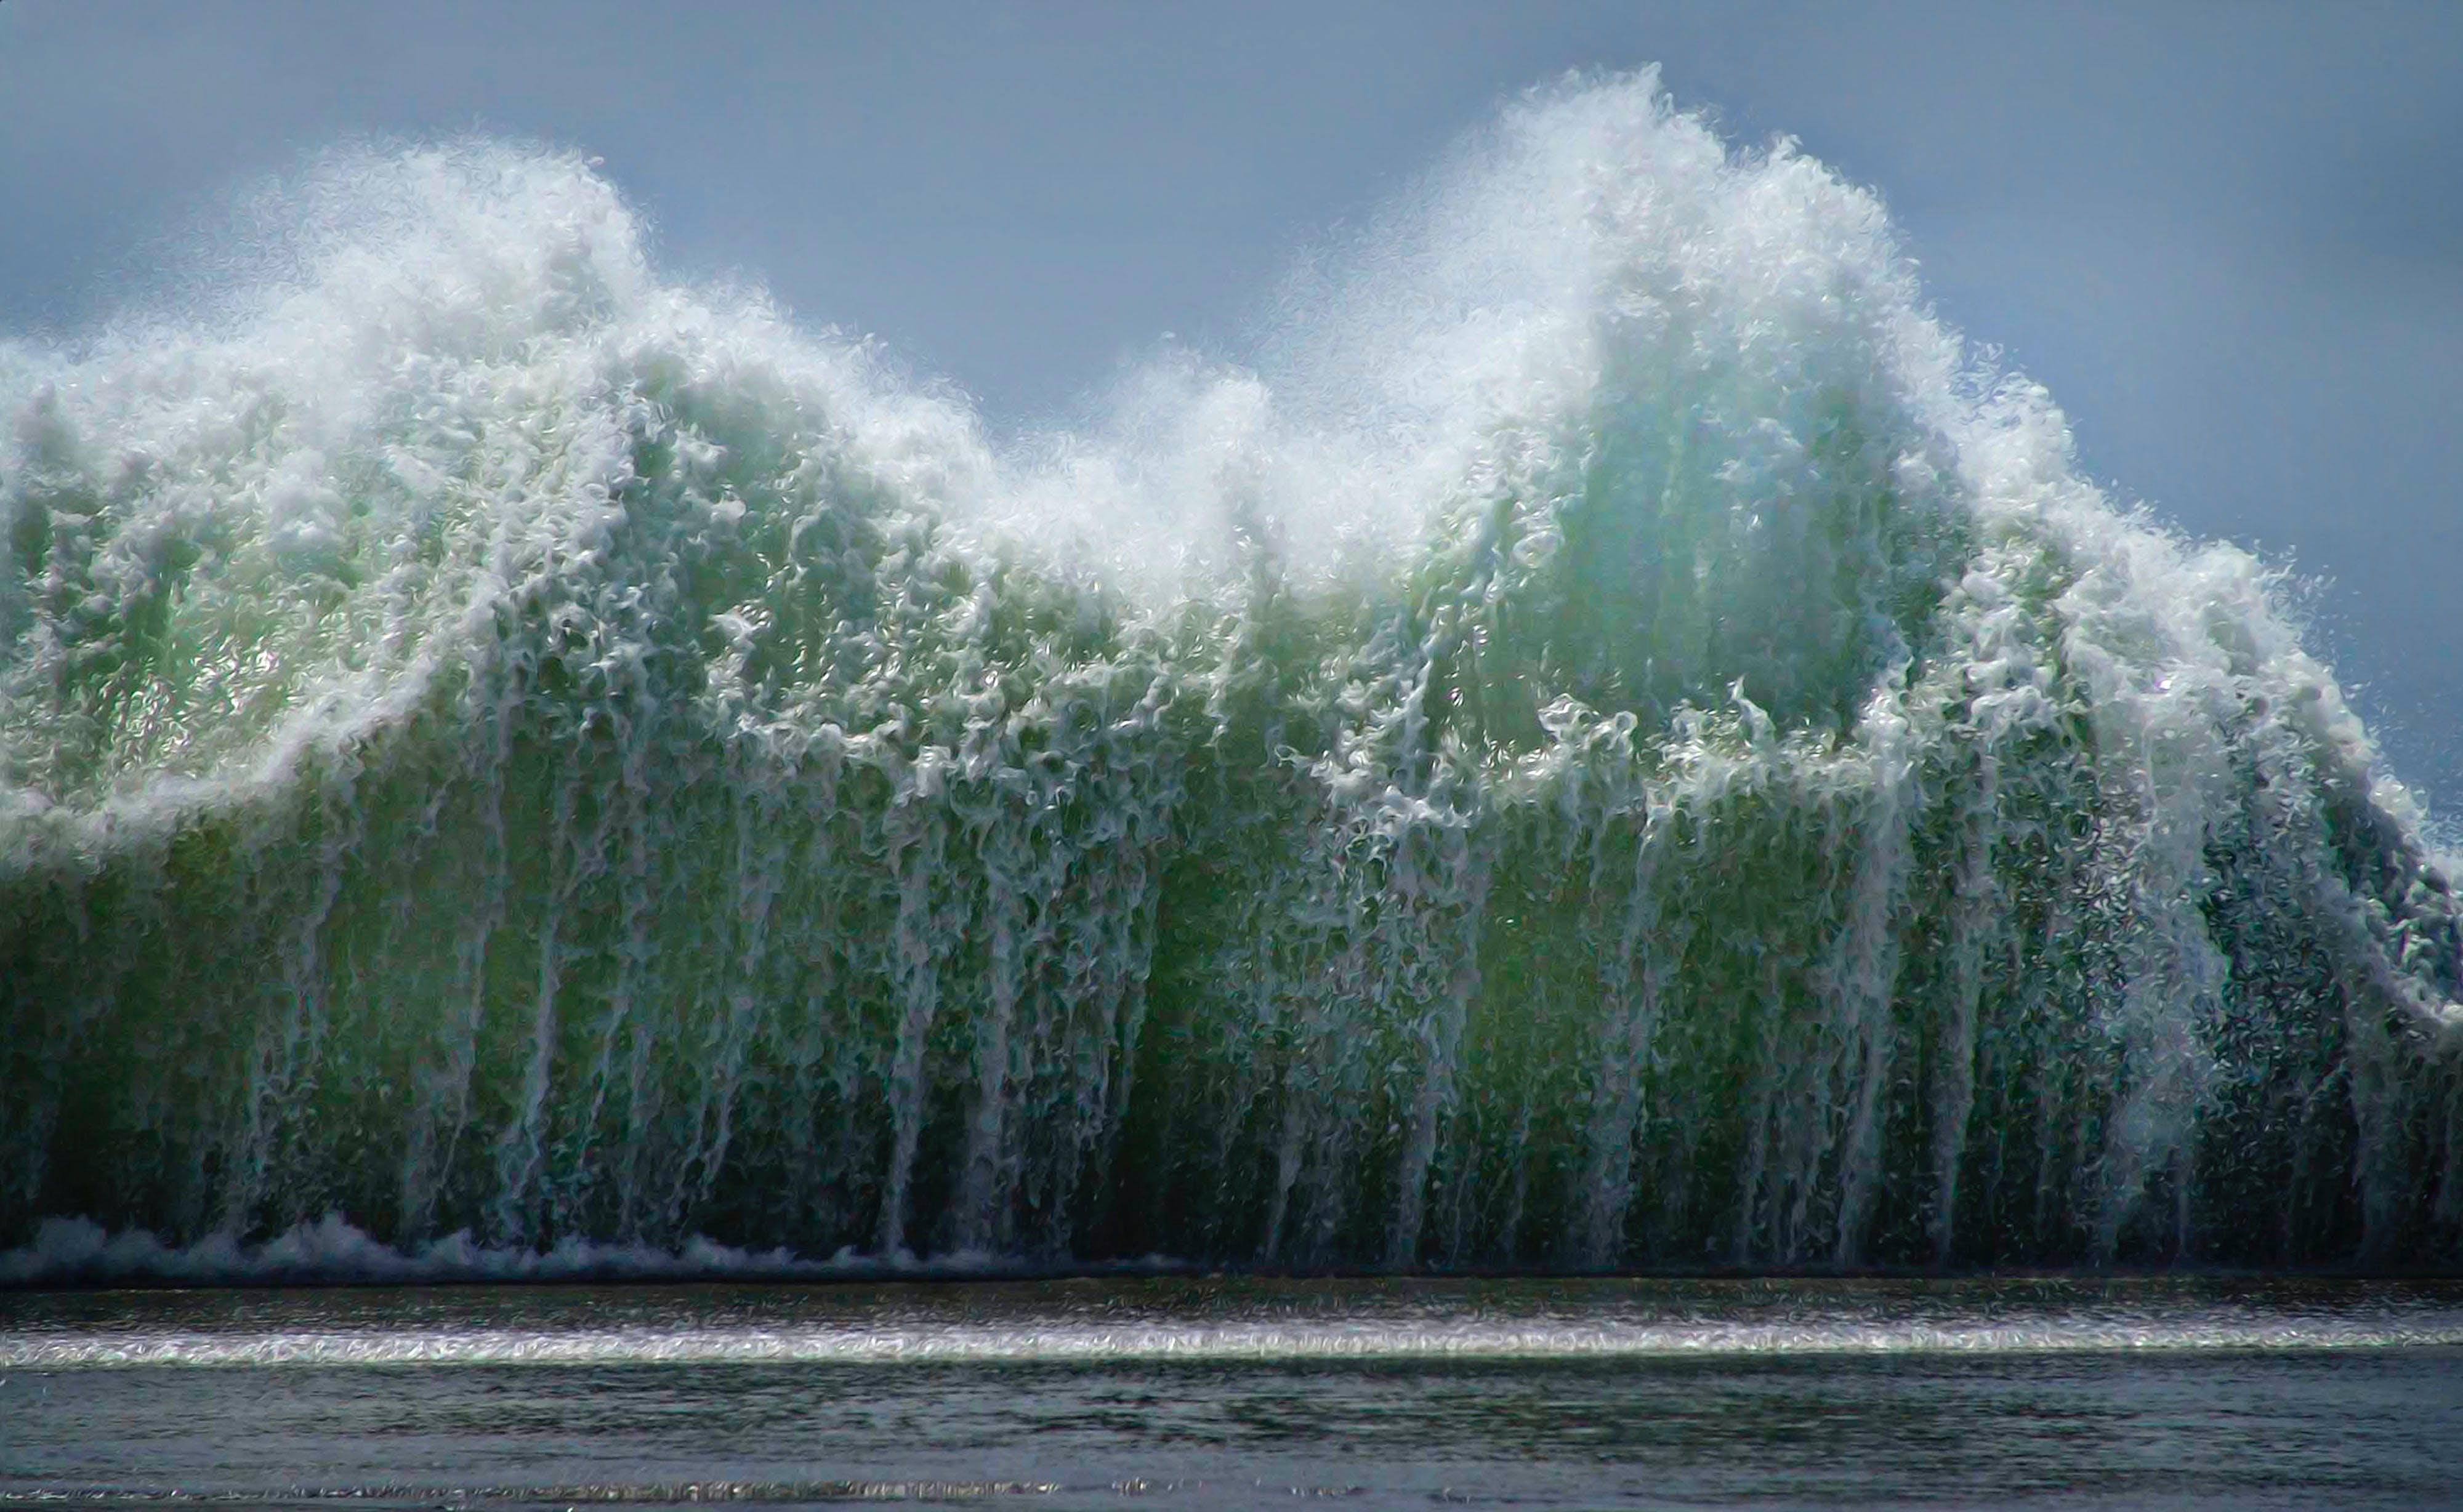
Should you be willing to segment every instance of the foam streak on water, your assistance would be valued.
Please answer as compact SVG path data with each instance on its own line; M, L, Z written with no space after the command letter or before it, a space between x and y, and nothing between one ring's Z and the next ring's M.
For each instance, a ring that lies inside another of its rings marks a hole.
M713 1288L709 1290L539 1288L503 1293L373 1289L357 1293L22 1295L0 1309L0 1371L235 1366L845 1364L1125 1364L1144 1361L1261 1363L1623 1359L2463 1348L2463 1295L2446 1284L2266 1283L2200 1278L1952 1282L1662 1281L1449 1282L1410 1285L1186 1279Z
M2463 939L2447 866L2248 554L2173 539L2082 481L2047 396L1976 364L1927 311L1877 202L1790 148L1733 154L1642 77L1551 89L1515 105L1365 234L1294 283L1244 367L1173 356L1126 379L1103 423L996 445L962 402L896 379L868 347L793 329L753 294L662 282L621 201L574 159L485 143L338 157L258 207L279 245L201 253L244 265L192 310L0 349L0 1242L74 1216L183 1245L260 1239L332 1213L408 1253L447 1236L526 1255L569 1243L1086 1261L1151 1253L1294 1266L2219 1260L2452 1264L2463 1233Z
M2123 1350L2287 1350L2463 1346L2463 1321L2388 1330L2194 1318L2147 1325L1915 1327L1844 1324L1531 1327L1466 1322L1443 1329L1394 1326L1119 1328L1043 1331L977 1328L887 1331L857 1326L836 1330L612 1331L563 1337L488 1331L439 1335L402 1330L376 1337L294 1333L242 1339L172 1334L101 1340L83 1332L0 1341L0 1367L49 1370L124 1366L550 1365L767 1363L1107 1363L1177 1360L1227 1362L1645 1359L1680 1356L2097 1352Z

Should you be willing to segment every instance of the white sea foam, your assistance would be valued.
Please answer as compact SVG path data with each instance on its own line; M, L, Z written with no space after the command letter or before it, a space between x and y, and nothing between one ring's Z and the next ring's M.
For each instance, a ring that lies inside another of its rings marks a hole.
M263 1241L248 1242L221 1233L188 1244L173 1244L142 1228L113 1232L84 1219L46 1219L27 1246L0 1253L0 1287L119 1283L254 1285L293 1283L397 1285L486 1282L800 1281L1016 1277L1037 1273L1013 1258L981 1252L874 1257L847 1249L826 1259L806 1258L782 1245L756 1251L694 1237L675 1248L569 1238L545 1250L482 1244L466 1230L402 1249L376 1240L337 1213ZM1101 1268L1111 1274L1154 1274L1187 1268L1166 1257L1153 1256Z

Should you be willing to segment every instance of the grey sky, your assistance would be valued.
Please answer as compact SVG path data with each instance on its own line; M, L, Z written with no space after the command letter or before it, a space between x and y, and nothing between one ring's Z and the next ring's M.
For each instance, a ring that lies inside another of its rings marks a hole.
M2073 419L2086 469L2198 534L2230 536L2330 577L2319 635L2406 776L2448 814L2463 813L2463 24L2462 5L1861 6L1489 3L993 6L990 5L343 4L0 0L0 331L75 325L179 255L175 236L230 184L348 136L492 131L586 148L655 220L667 265L686 274L739 270L763 281L803 320L878 334L911 363L977 394L996 423L1060 409L1166 333L1226 345L1300 247L1395 190L1509 93L1571 69L1662 63L1671 92L1748 141L1782 132L1887 199L1943 314L2048 385Z

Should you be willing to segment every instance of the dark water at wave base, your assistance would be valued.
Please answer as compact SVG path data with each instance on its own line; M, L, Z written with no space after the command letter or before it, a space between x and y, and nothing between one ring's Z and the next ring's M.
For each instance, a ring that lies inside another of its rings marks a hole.
M1286 1282L1178 1279L796 1287L481 1287L0 1294L0 1504L187 1500L415 1506L975 1500L1056 1506L1245 1507L1336 1494L1360 1506L2463 1506L2463 1284L2135 1279L1918 1282Z

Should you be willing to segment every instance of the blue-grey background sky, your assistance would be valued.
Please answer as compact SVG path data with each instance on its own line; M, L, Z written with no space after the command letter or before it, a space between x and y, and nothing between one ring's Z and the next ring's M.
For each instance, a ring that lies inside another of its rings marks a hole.
M1886 200L1944 316L2049 386L2074 421L2085 469L2195 534L2230 537L2326 578L2315 632L2404 775L2445 815L2463 814L2463 4L1580 4L1484 0L1153 5L512 3L0 0L0 332L74 329L182 257L180 235L231 187L347 137L498 132L588 150L658 226L661 256L679 274L749 273L806 322L877 334L911 364L976 394L996 427L1061 410L1163 335L1228 346L1299 249L1394 193L1507 95L1567 71L1662 63L1667 87L1746 142L1783 133Z

